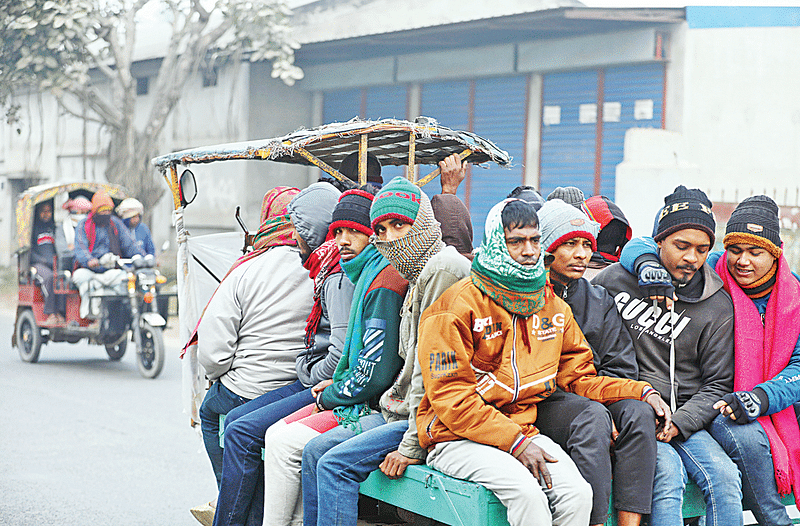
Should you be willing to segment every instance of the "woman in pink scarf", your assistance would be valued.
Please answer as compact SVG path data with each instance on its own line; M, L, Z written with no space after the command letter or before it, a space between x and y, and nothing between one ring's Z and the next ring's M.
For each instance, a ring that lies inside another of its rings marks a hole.
M793 274L782 252L778 206L769 197L760 195L745 199L736 207L727 225L723 243L726 250L714 264L714 253L707 258L722 279L733 300L735 317L735 392L726 395L714 405L722 414L712 422L710 432L740 468L744 500L761 525L784 525L793 524L779 498L793 491L797 502L800 495L800 432L793 404L800 402L800 280Z

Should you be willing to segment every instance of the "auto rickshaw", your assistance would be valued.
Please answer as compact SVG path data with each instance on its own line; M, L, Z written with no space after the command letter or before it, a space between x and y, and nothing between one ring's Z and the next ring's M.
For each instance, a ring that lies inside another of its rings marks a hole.
M452 130L427 117L418 117L415 122L391 119L377 121L354 119L345 123L333 123L310 129L302 129L281 137L190 149L157 157L151 161L161 172L172 192L178 248L177 262L180 336L183 342L187 342L219 280L252 241L245 231L191 237L184 226L184 208L192 202L197 193L196 180L188 168L179 176L177 167L231 160L256 160L316 166L347 187L358 186L335 169L347 155L358 152L359 185L367 182L367 153L375 155L383 166L405 166L405 177L421 187L439 175L438 167L423 177L417 179L417 166L434 165L454 153L476 165L492 162L505 167L511 162L510 156L491 142L470 132ZM183 363L183 387L184 407L194 425L200 422L198 411L204 395L207 383L198 362L196 345L186 347ZM261 195L270 188L252 189Z
M54 210L56 201L84 197L90 200L96 191L105 190L116 204L128 197L125 188L113 184L93 182L76 182L56 185L40 185L29 188L19 197L16 208L17 232L18 301L12 346L17 348L22 360L31 363L38 362L42 345L48 342L61 342L76 343L85 339L90 343L104 345L110 361L119 361L125 354L129 337L137 344L137 367L145 378L156 378L164 366L164 348L162 332L167 322L155 309L157 294L156 285L166 281L154 267L155 260L144 258L126 260L112 257L113 265L126 271L125 282L118 284L117 291L101 290L91 294L99 301L99 316L82 318L80 314L80 295L71 278L75 265L70 251L58 251L52 262L52 293L63 307L63 315L55 321L44 314L44 306L49 287L45 287L44 279L31 263L32 236L37 206L48 202ZM63 226L58 223L57 230Z

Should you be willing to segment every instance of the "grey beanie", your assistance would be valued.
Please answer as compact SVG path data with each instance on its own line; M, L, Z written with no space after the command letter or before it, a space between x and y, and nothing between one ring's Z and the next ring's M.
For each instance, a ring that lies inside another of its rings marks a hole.
M288 211L294 226L301 238L308 244L312 251L319 247L326 239L332 218L332 213L338 201L340 193L334 186L326 182L317 182L304 189L296 195L288 205Z
M561 187L557 187L548 195L547 200L559 199L576 208L580 208L585 199L584 193L578 188L573 186Z
M539 219L541 236L541 246L544 251L551 252L566 240L576 237L583 237L592 241L592 249L596 252L596 237L599 231L600 224L593 221L583 212L559 199L549 199L540 209L537 213Z

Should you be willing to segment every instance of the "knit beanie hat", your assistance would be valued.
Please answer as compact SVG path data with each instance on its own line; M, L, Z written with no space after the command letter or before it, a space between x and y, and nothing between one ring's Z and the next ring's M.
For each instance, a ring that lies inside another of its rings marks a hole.
M579 209L559 199L549 199L540 209L537 213L539 219L541 236L541 246L547 252L552 252L564 242L575 237L584 237L592 242L592 251L596 251L596 236L599 230L599 224L591 220Z
M715 241L715 220L711 209L712 203L701 189L689 189L682 185L676 188L674 192L664 198L665 205L658 218L658 225L654 239L657 242L680 230L687 229L696 229L708 233L712 246Z
M371 225L373 230L378 223L391 218L399 219L408 223L413 224L418 214L421 202L421 189L404 177L397 176L384 186L374 199L370 211Z
M602 195L589 197L581 206L581 210L592 220L600 223L600 231L597 235L597 252L612 261L617 261L623 247L632 238L632 230L626 217L622 211L613 201Z
M358 189L353 189L344 192L340 197L338 203L334 209L332 215L332 220L329 230L329 235L333 236L336 229L342 227L351 228L371 237L373 233L370 222L370 209L374 196L370 193L366 191Z
M523 200L531 204L537 212L546 201L536 189L530 186L517 186L506 198L515 198Z
M109 211L113 210L114 206L113 201L107 192L101 190L96 192L93 196L91 201L92 207L91 211L96 214L96 213L104 211Z
M723 240L725 248L732 244L743 243L757 246L766 250L777 259L782 255L782 242L780 238L780 232L779 209L777 205L770 197L763 195L758 195L742 200L732 213L726 227L726 234Z
M584 193L578 188L573 186L561 187L557 187L548 195L547 200L559 199L574 207L579 208L585 199Z

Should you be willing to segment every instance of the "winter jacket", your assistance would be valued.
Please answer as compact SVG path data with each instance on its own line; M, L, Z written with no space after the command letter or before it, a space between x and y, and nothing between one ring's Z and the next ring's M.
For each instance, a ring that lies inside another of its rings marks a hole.
M469 213L462 201L457 196L450 194L440 194L432 197L430 201L434 216L441 226L442 232L442 239L445 244L455 247L458 252L468 257L472 254L473 246L473 231Z
M512 314L480 291L468 277L449 289L424 313L420 322L420 342L419 359L426 389L419 407L416 424L421 446L426 448L440 442L463 439L494 446L509 453L522 436L536 435L537 403L552 394L556 387L605 403L631 398L639 399L648 385L644 382L596 375L592 353L567 304L550 294L542 310L527 318Z
M590 283L584 277L565 285L553 282L553 291L570 306L575 320L593 351L595 370L600 375L637 380L639 375L635 352L630 335L623 325L622 320L612 297L604 288Z
M363 306L362 324L365 330L357 366L350 369L344 378L325 388L319 397L319 404L326 409L332 409L336 407L365 403L374 408L380 396L396 376L400 368L402 361L398 354L399 340L400 310L409 285L392 266L386 266L375 278L367 290Z
M30 265L40 264L52 269L53 259L56 255L55 244L55 228L53 222L43 223L37 220L34 224L31 249L30 254Z
M667 402L671 402L670 375L670 342L674 339L676 357L675 378L677 397L673 421L684 439L708 425L719 413L711 406L733 388L733 306L729 295L724 291L721 279L707 263L702 268L703 289L699 298L689 298L679 295L674 305L674 315L670 324L671 314L660 306L654 311L649 299L643 297L638 285L638 278L624 269L621 264L614 264L605 269L593 279L592 283L606 288L613 298L634 343L639 370L639 378L652 384Z
M452 246L445 246L444 249L429 259L414 284L410 285L401 313L399 356L404 360L400 373L391 387L381 396L380 405L382 413L387 422L409 420L409 429L404 435L398 448L399 452L406 457L424 460L428 452L420 447L417 435L416 421L417 408L424 394L424 389L420 366L417 357L417 341L419 322L422 313L440 297L444 292L470 272L470 262Z
M129 232L136 242L138 248L146 255L155 255L155 248L149 228L144 223L139 223L136 227L132 228L128 227Z
M312 387L321 381L331 379L343 351L354 287L344 272L340 271L329 275L325 280L320 297L322 313L312 346L302 351L297 357L295 367L298 378L305 387Z
M137 246L130 232L121 219L111 215L109 227L95 227L95 244L89 251L89 242L86 232L86 222L91 220L87 217L79 223L75 231L75 258L78 266L88 268L88 262L94 258L98 259L107 253L112 252L110 236L117 235L122 257L129 258L136 254L145 255ZM99 266L89 269L95 272L105 272L106 268Z
M223 280L207 307L198 328L198 359L209 379L221 381L223 385L238 395L250 399L296 381L295 361L297 356L304 348L305 324L312 305L313 285L301 263L297 248L288 246L277 246L268 249L265 253L238 266Z

